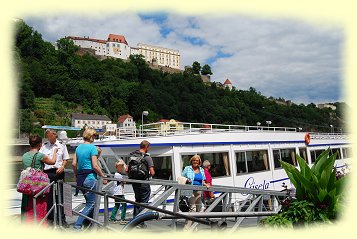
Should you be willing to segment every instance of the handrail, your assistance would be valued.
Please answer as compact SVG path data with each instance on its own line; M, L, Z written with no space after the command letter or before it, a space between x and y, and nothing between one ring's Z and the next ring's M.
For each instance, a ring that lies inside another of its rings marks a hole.
M98 219L98 214L94 214L92 218L72 209L72 212L77 215L82 216L87 219L104 228L114 230L109 225L109 215L108 204L109 198L116 199L120 199L121 201L145 208L146 210L152 210L160 213L159 219L175 219L179 218L189 220L195 222L191 227L191 229L195 227L197 223L214 226L215 223L208 218L217 218L262 216L274 215L278 211L270 212L256 212L251 210L257 203L263 199L262 195L269 195L275 198L282 196L286 196L286 192L281 192L269 190L263 190L242 188L225 186L213 186L208 188L204 186L185 185L179 184L175 181L169 180L158 180L154 179L150 180L136 180L125 178L117 179L112 177L98 178L98 190L85 188L71 183L66 183L61 180L57 181L58 185L63 184L67 184L75 188L96 194L97 196L101 196L95 201L97 205L95 210L99 210L100 197L104 198L104 222L100 222ZM101 189L102 180L119 181L141 183L145 183L151 185L161 185L161 187L167 187L167 190L156 198L154 198L154 201L148 204L139 203L128 199L122 198L109 194ZM205 213L190 213L178 212L175 208L178 208L178 195L180 195L182 190L191 190L214 191L225 192L218 198ZM228 197L231 197L231 193L243 193L258 196L253 196L252 203L249 208L250 211L242 212L240 210L231 212L225 210L219 213L214 213L209 211L220 201L223 201L224 208L228 208L227 203ZM162 202L166 201L172 192L176 193L175 194L174 210L172 211L161 208L158 208L158 205L163 205ZM237 226L240 224L241 220L234 225ZM39 195L35 195L37 199ZM54 181L50 184L53 185ZM59 205L63 207L63 204ZM57 212L55 211L55 217Z
M37 205L37 198L43 194L49 187L54 187L56 182L54 181L52 182L46 186L39 192L35 195L33 197L33 203L34 217L34 221L37 221L37 209L36 211ZM57 211L56 210L55 204L53 204L50 210L48 210L47 214L45 216L41 221L39 224L42 225L45 220L46 220L48 216L52 211L53 210ZM55 193L53 189L53 194L52 196L55 197ZM54 202L56 201L54 200L53 200ZM48 195L50 196L52 195Z
M209 132L213 133L218 132L244 132L255 131L292 132L296 132L298 129L291 127L274 127L258 126L236 125L215 124L201 123L182 122L174 121L170 121L166 122L159 122L140 125L139 130L133 133L126 134L122 135L120 132L124 131L128 131L133 132L132 129L119 128L115 131L118 139L125 138L141 137L150 136L155 136L181 135L196 133L205 133Z

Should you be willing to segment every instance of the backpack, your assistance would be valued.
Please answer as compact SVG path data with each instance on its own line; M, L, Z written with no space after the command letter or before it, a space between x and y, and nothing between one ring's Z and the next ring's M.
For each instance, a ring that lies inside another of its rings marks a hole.
M189 212L190 209L189 204L189 198L186 196L180 196L179 203L179 209L183 212Z
M145 180L149 178L149 170L148 165L145 159L143 158L147 155L145 154L135 154L130 156L128 164L128 175L129 179Z

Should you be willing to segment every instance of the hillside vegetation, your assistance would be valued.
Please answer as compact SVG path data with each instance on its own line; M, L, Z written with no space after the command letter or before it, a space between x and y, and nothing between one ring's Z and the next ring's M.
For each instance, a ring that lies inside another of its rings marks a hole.
M106 115L116 122L119 115L131 114L137 122L141 122L141 114L143 110L150 111L145 122L155 122L162 118L179 120L186 122L201 122L225 124L235 124L254 125L260 121L264 126L266 120L272 121L271 126L299 127L309 131L330 131L329 125L334 125L335 131L344 128L343 111L345 103L335 103L337 110L325 109L319 109L312 103L306 106L293 104L289 106L277 104L274 98L264 96L252 87L248 90L233 90L223 89L221 83L214 83L206 84L201 81L200 75L195 74L191 68L179 73L169 73L151 69L141 56L131 56L129 60L111 59L99 60L93 56L87 54L82 56L77 55L78 47L74 45L72 41L62 38L57 41L58 50L50 43L43 40L41 34L22 21L18 21L16 27L14 57L19 79L18 83L20 104L21 131L26 133L37 132L41 125L47 124L64 125L70 125L70 114L74 112Z

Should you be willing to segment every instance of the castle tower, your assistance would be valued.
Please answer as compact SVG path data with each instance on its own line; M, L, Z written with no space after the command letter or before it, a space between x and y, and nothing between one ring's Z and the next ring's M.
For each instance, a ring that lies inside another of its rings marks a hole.
M224 88L225 88L229 87L227 88L231 91L233 87L231 81L227 78L223 84Z

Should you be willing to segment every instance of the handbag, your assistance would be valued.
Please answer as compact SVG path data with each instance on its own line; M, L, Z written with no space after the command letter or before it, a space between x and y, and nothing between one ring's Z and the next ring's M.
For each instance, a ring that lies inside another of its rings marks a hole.
M36 159L38 152L33 156L31 167L28 167L21 172L17 186L17 191L24 194L30 195L34 195L38 193L42 190L47 186L49 185L50 181L47 174L45 173L40 169L36 169L34 168ZM50 190L49 186L44 192L44 194L48 194Z

